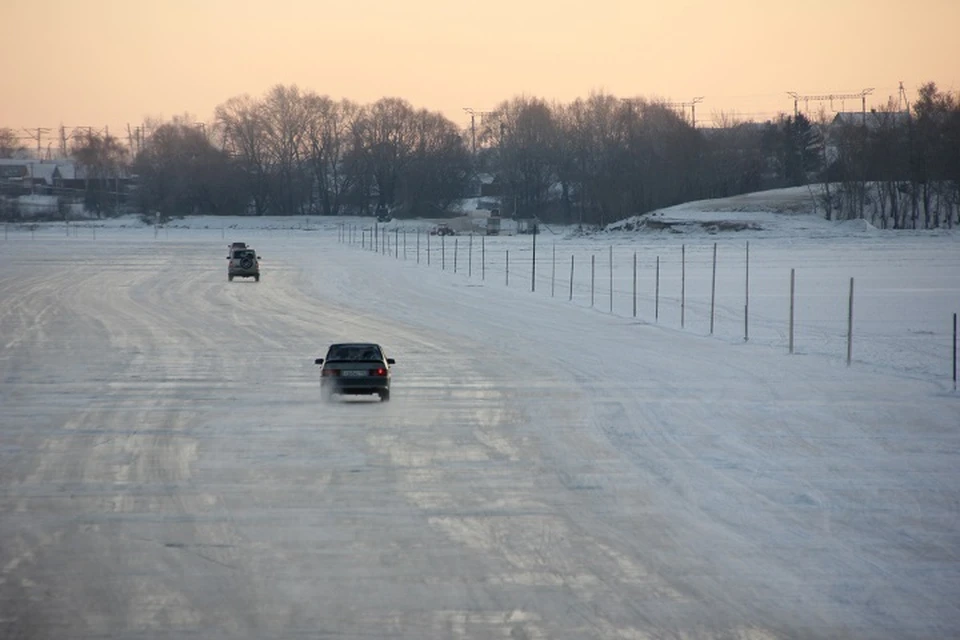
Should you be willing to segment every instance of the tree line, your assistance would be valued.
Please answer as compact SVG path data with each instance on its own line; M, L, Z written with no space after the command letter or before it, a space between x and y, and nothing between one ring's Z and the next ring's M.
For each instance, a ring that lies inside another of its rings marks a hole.
M459 198L477 194L482 182L507 215L568 223L601 224L686 201L727 196L775 187L817 185L822 214L831 219L865 218L884 228L929 228L955 225L960 214L960 99L927 82L908 111L894 103L851 117L830 119L823 113L814 121L800 113L757 124L719 114L717 128L695 128L664 102L642 98L622 99L602 92L567 103L551 103L535 97L518 97L502 102L463 130L440 113L414 107L400 98L384 98L366 106L278 84L260 97L237 96L219 105L210 124L179 118L156 124L132 158L116 138L90 131L73 142L72 157L95 177L93 193L85 194L89 206L106 209L118 200L110 196L110 177L129 170L135 178L131 195L137 208L168 216L197 214L314 215L367 214L386 209L398 217L440 216ZM13 144L0 128L0 152L9 152Z
M865 219L882 228L921 229L952 227L960 224L960 98L950 93L939 90L933 82L919 88L917 99L909 112L902 112L893 99L883 108L864 114L862 122L855 118L835 129L832 151L818 168L822 183L825 215L832 219Z

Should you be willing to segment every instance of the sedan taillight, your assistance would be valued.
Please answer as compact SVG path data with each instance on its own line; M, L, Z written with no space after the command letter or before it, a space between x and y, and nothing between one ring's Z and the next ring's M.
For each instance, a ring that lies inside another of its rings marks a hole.
M382 367L369 371L371 376L381 377L385 377L387 374L387 369Z
M327 369L325 368L321 370L321 377L335 377L340 375L340 371L336 369Z

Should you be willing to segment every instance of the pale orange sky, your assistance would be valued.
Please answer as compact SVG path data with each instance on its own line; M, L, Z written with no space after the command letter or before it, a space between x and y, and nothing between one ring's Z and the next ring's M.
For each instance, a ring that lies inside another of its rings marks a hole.
M902 80L912 100L920 83L933 79L944 89L960 90L960 0L808 0L804 1L720 0L339 0L0 0L0 18L5 65L0 77L0 127L108 126L118 133L150 116L166 118L185 113L209 122L217 105L244 92L258 97L274 84L296 84L302 89L367 103L384 96L400 96L417 106L441 111L461 125L469 121L462 107L484 110L520 93L563 102L601 90L623 97L641 95L683 102L702 95L697 121L710 123L715 112L725 109L757 120L793 110L787 90L803 94L853 92L875 87L867 106L883 104ZM848 110L860 108L856 99L842 105Z

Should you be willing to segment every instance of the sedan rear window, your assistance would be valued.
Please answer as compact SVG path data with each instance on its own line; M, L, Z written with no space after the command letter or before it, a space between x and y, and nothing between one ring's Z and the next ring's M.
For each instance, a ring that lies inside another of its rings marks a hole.
M331 349L326 360L337 360L341 361L346 360L351 361L382 360L382 354L376 347L352 346L340 346Z

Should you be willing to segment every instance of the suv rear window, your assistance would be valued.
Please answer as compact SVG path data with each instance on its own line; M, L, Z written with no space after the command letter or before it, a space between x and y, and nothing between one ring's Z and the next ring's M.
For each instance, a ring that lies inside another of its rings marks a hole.
M234 251L233 258L236 259L241 259L245 257L255 257L255 252L251 250L240 250Z

